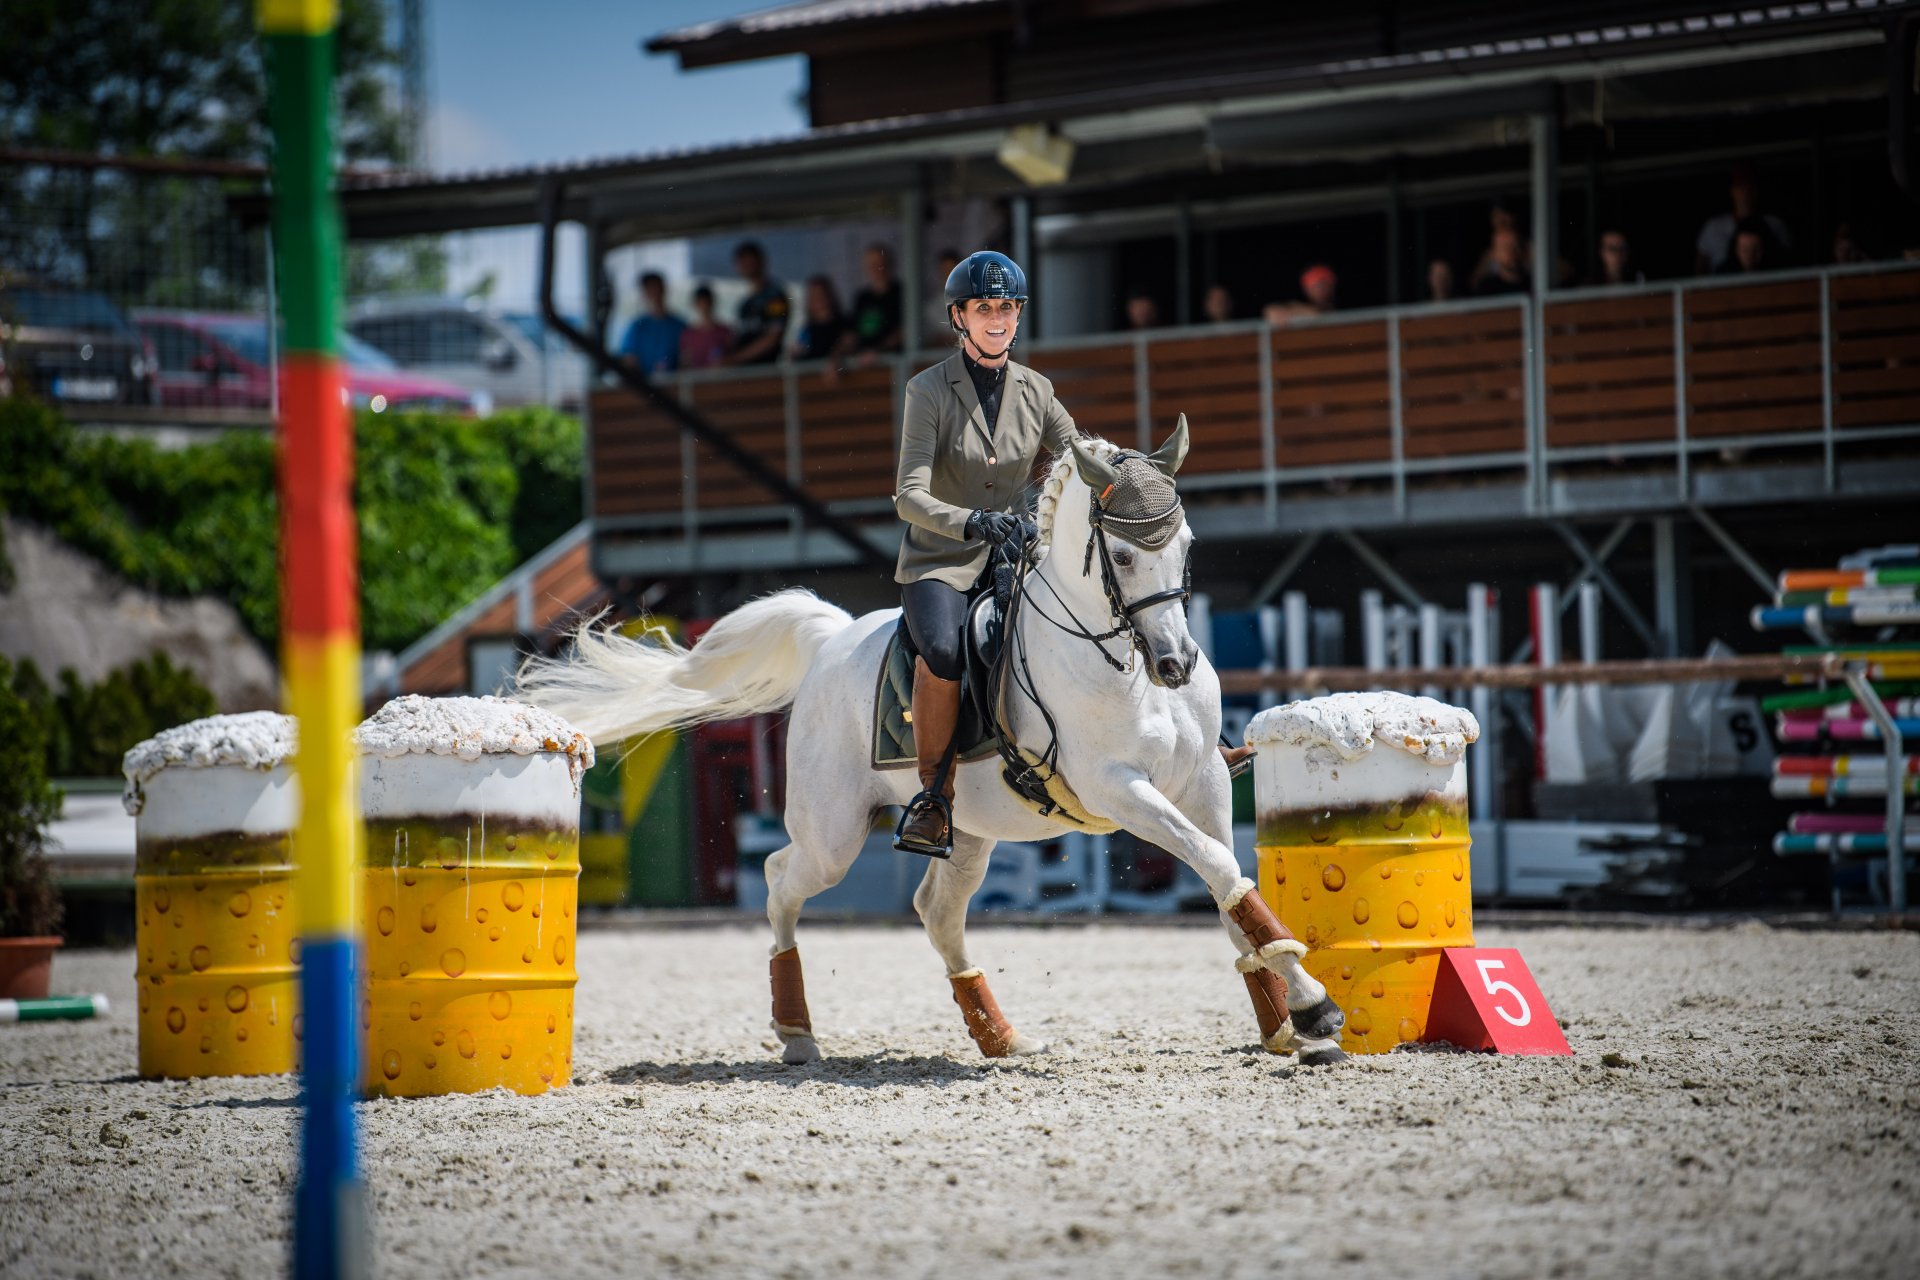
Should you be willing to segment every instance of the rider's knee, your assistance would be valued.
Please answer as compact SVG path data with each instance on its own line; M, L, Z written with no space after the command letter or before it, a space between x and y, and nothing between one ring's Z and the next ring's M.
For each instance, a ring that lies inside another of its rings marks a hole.
M952 645L929 645L920 653L931 674L941 680L953 681L961 679L963 668L963 659L957 643Z

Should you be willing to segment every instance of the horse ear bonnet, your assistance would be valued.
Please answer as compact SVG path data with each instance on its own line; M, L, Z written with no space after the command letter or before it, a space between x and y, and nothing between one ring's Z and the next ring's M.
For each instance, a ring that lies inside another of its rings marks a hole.
M1184 519L1181 503L1173 481L1148 460L1137 455L1122 452L1113 459L1117 477L1112 488L1099 504L1100 522L1110 535L1150 550L1161 548L1174 536Z

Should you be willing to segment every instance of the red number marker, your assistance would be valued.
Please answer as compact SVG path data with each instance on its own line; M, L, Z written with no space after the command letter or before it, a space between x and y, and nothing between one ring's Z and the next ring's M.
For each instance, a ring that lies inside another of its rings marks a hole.
M1442 952L1424 1037L1427 1042L1445 1041L1468 1049L1511 1054L1570 1055L1572 1051L1518 950L1507 948L1450 948Z

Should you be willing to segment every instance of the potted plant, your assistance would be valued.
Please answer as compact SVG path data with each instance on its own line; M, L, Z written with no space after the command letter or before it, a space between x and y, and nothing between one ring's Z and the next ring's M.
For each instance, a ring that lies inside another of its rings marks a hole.
M53 952L60 944L61 903L43 852L44 827L60 814L61 794L47 779L45 743L47 727L16 689L12 664L0 656L0 998L35 998L47 995Z

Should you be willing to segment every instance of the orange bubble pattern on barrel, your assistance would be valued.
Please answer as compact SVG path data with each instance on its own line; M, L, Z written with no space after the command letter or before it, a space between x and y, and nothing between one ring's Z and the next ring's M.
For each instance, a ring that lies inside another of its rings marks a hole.
M295 925L291 913L271 907L291 893L291 846L287 834L247 834L235 831L188 838L140 837L136 847L135 889L138 1073L148 1079L283 1074L297 1069L297 1047L292 1030L298 1007L298 970L290 958Z
M1431 793L1409 804L1361 805L1342 812L1280 812L1262 817L1256 841L1260 889L1289 929L1313 947L1303 962L1348 1016L1341 1044L1349 1053L1382 1053L1422 1035L1442 948L1472 946L1470 880L1467 874L1470 843L1464 805ZM1311 884L1319 890L1307 898L1281 891L1284 884Z
M368 924L366 965L371 1009L363 1080L369 1095L426 1096L503 1087L527 1095L570 1082L574 969L571 961L579 865L577 829L534 826L508 818L452 816L368 821L368 859L361 910Z

